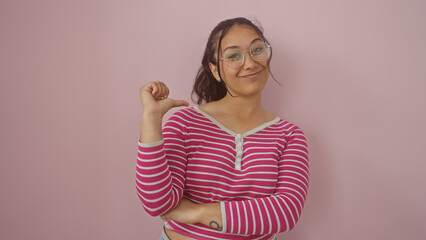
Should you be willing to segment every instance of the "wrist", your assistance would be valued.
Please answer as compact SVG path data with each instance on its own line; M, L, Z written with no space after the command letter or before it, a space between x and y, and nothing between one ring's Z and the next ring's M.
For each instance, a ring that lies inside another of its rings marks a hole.
M207 225L204 223L207 221L206 218L207 211L206 206L206 204L197 204L196 214L197 222Z
M143 111L142 114L142 120L154 120L158 121L159 120L161 121L164 115L165 114L162 114L157 112L153 112Z
M223 229L222 218L221 212L220 203L206 203L204 204L200 204L200 208L198 212L199 214L199 222L212 228L216 229L220 231Z
M150 114L144 113L142 116L141 122L140 133L140 142L143 143L152 143L158 141L162 139L162 115L154 114Z

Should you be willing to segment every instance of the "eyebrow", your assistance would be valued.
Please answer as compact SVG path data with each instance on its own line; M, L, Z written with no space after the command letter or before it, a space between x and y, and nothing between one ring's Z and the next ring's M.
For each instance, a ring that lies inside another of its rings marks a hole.
M227 49L236 48L240 48L237 46L230 46L226 47L223 51L226 51ZM264 40L261 38L257 38L253 40L252 39L251 44L252 44L256 41L260 40Z

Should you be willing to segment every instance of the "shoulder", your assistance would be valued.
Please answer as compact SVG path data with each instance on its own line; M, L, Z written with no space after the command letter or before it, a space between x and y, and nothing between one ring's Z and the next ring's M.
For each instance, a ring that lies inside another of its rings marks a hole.
M165 116L166 120L163 127L163 131L170 131L168 130L174 131L178 130L184 134L191 130L189 129L196 129L205 128L208 123L204 118L202 114L198 111L196 106L188 106L190 107L175 108L171 109L166 115L170 117Z
M272 127L276 128L279 133L280 137L279 138L281 142L282 145L280 149L284 154L284 150L292 149L296 149L296 148L302 151L308 152L308 143L307 138L306 138L304 133L300 127L294 123L288 121L282 118L279 118L279 119L276 123L271 126Z
M167 121L190 122L193 121L195 119L199 118L199 112L197 111L195 106L190 106L188 107L178 108L174 108L167 114L170 116Z
M280 131L283 137L288 140L291 136L297 135L301 135L304 136L304 132L302 130L299 126L292 122L290 122L280 117L277 117L277 122L270 127L272 127L276 128L279 132Z

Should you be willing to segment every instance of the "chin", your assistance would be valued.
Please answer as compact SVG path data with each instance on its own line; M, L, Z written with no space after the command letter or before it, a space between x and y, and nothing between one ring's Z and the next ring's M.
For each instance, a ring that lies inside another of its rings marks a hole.
M264 88L265 84L260 84L260 81L259 84L256 84L249 88L245 91L247 96L254 95L256 95L262 92Z

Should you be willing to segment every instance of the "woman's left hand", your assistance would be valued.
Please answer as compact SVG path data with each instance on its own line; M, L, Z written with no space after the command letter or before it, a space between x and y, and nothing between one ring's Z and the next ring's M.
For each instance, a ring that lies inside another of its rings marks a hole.
M182 198L178 205L172 210L169 212L163 215L161 215L161 219L165 221L174 220L180 222L180 223L191 224L199 223L200 222L201 208L202 204L198 204L191 201L185 198Z

